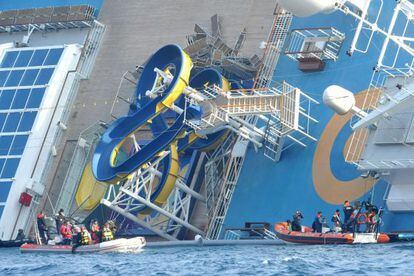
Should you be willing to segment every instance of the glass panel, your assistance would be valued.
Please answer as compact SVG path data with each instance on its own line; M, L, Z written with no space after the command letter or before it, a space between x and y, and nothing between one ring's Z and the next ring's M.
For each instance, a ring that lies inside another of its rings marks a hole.
M17 57L19 52L17 51L10 51L6 53L4 57L0 67L3 68L9 67L13 67L14 62L15 64L16 57Z
M26 70L24 75L20 84L20 86L32 86L35 81L39 71L39 69L33 69L31 70Z
M0 109L5 110L5 109L9 109L13 100L15 93L16 90L4 90L1 92L0 99Z
M6 81L8 76L10 72L11 71L0 71L0 87L2 87Z
M15 95L11 109L21 109L25 108L27 100L30 94L30 89L20 89L16 91L16 95Z
M33 51L29 51L28 50L24 51L21 51L14 65L14 67L27 67L28 64L30 60L33 53Z
M47 49L43 49L41 50L37 50L35 51L33 56L29 64L29 66L40 66L42 65L47 54L49 50Z
M14 136L0 136L0 155L7 155L9 151Z
M38 85L44 85L48 83L53 73L54 69L55 68L44 68L46 69L41 69L41 70L38 76L35 84Z
M2 170L5 163L6 159L0 159L0 174Z
M8 115L4 113L0 113L0 131L1 131L5 122L7 116Z
M30 131L36 118L37 112L25 112L23 115L22 119L19 126L18 131Z
M28 139L28 135L17 135L19 136L15 136L13 143L10 150L9 155L22 155L26 145Z
M0 182L0 202L6 202L7 200L8 195L11 188L13 182L9 181L7 182ZM3 210L0 210L0 216L2 211Z
M49 53L44 63L44 65L56 65L58 62L63 51L63 48L56 48L54 49L50 49Z
M42 101L45 90L45 88L35 88L31 90L31 92L26 108L39 108Z
M15 70L11 71L10 75L5 85L6 86L18 86L22 77L24 70Z
M4 124L3 132L15 132L19 123L22 113L20 112L14 112L8 114L5 125Z
M13 178L18 167L20 160L20 158L8 158L5 163L4 168L1 175L1 178Z

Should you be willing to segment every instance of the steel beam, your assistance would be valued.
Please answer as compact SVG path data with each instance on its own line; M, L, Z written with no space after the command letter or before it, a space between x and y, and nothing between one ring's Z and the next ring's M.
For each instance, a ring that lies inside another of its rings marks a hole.
M178 240L174 237L158 229L153 228L151 225L146 222L139 219L134 215L117 206L114 205L109 201L105 199L102 199L101 202L103 204L109 208L125 217L138 224L145 228L146 228L158 235L168 240L172 241L176 241Z

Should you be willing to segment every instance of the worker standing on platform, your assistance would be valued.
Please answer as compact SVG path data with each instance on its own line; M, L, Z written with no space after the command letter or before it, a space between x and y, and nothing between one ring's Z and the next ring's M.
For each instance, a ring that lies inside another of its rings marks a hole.
M318 211L314 221L312 225L312 228L314 232L318 233L322 233L322 229L324 221L323 217L322 216L322 212L320 211Z
M343 230L344 232L348 232L352 231L351 222L351 216L354 210L354 208L353 208L348 200L347 199L344 203L343 209L344 215Z
M39 211L41 212L37 215L37 225L41 242L43 243L41 244L47 244L48 240L48 238L47 227L44 218L45 220L45 214L44 216L43 211Z
M342 226L340 214L340 210L338 208L333 215L331 219L331 220L333 223L333 230L337 233L341 232L342 230Z
M66 217L64 213L64 210L62 209L60 209L58 213L55 218L56 224L56 229L58 229L58 231L66 219Z
M295 211L297 212L293 215L292 230L293 231L297 231L301 232L302 230L301 221L303 218L303 216L301 212L299 211Z

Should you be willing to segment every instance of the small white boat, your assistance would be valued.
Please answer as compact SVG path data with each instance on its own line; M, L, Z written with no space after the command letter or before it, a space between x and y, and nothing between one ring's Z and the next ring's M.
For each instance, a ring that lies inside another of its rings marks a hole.
M80 246L73 249L73 246L69 245L52 245L24 244L19 248L22 253L110 253L135 253L140 251L146 244L145 238L141 237L129 238L131 239L122 238L110 241L102 242L98 244Z

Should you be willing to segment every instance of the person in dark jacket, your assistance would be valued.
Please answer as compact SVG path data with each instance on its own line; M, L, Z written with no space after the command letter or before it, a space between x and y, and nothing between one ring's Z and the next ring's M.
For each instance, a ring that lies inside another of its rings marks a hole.
M66 219L66 217L64 213L64 210L62 209L60 209L58 213L55 218L56 224L56 229L58 229L59 230L63 224Z
M301 221L303 218L303 216L301 212L300 211L296 211L296 212L293 216L293 221L291 227L292 227L292 231L297 231L301 232L302 230Z
M352 221L351 217L354 211L354 208L353 208L348 200L347 199L344 203L343 210L344 214L343 231L346 232L352 231Z
M25 237L23 229L18 229L18 233L15 239L17 241L22 241L26 238Z
M342 230L342 224L340 215L340 211L338 208L333 215L331 219L331 220L333 223L333 230L337 233L341 232Z
M45 216L42 211L37 215L37 225L41 242L43 243L41 244L47 244L48 240L48 238L47 227L44 218L45 220Z
M322 216L322 212L320 211L318 211L314 221L312 225L312 228L314 232L318 233L322 233L322 228L324 221L323 217Z

